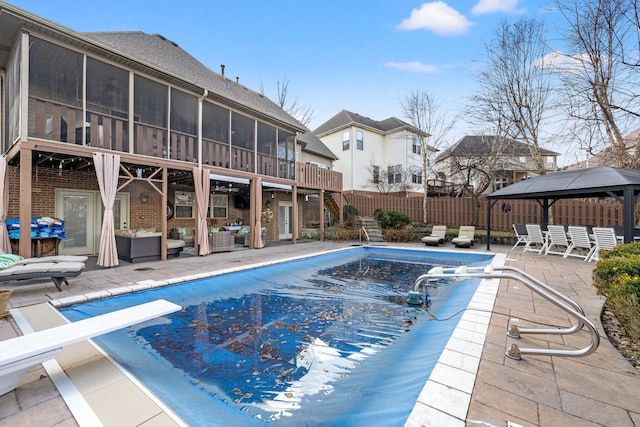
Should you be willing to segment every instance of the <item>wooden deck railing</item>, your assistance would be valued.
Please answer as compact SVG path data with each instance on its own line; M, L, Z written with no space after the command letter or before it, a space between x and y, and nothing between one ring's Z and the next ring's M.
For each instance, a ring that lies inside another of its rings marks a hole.
M301 187L316 189L323 189L330 192L342 192L342 174L328 169L304 163L298 162L296 164L296 184Z

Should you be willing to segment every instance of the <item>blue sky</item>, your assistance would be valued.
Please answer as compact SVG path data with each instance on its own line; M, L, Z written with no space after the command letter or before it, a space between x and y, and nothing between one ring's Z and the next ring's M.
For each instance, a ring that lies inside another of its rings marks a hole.
M522 16L554 16L546 7L552 0L450 0L425 2L404 0L237 0L231 1L209 0L111 0L107 2L80 0L10 0L9 3L76 31L141 31L152 34L158 33L173 41L214 71L220 72L220 64L226 64L225 74L231 78L239 77L240 83L256 91L263 86L267 96L276 99L276 81L289 79L289 94L299 97L299 102L313 107L315 119L308 125L312 130L344 108L378 121L393 116L403 119L398 100L415 90L426 90L436 95L444 104L444 109L454 115L462 110L464 102L474 89L473 72L484 52L484 43L491 38L502 18L516 19ZM460 120L449 136L452 144L467 133L473 133L473 127Z

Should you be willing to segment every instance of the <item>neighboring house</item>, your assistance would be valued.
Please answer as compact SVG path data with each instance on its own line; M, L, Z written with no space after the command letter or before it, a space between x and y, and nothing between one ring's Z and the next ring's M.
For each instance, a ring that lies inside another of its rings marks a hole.
M121 164L114 206L115 229L157 228L166 237L171 228L201 229L193 175L205 169L210 172L206 220L208 227L216 228L235 223L254 224L262 212L268 240L291 239L294 244L310 205L303 203L310 193L321 196L316 218L324 218L324 200L342 191L341 175L331 169L336 156L293 117L267 98L224 76L224 65L219 74L206 67L173 42L160 35L137 32L78 33L0 1L0 92L3 96L0 122L2 151L9 162L8 183L12 195L7 214L28 223L33 215L63 218L68 236L59 249L66 254L94 254L99 251L103 206L94 166L94 153L117 156ZM28 255L32 241L28 232L20 233L19 252Z
M618 167L618 165L611 146L609 146L596 154L589 157L585 160L567 166L565 169L569 170L574 169L603 166ZM640 129L636 129L624 138L627 154L631 159L635 154L640 136Z
M333 169L343 175L343 191L362 192L395 192L400 191L423 192L423 175L422 148L419 136L420 130L395 117L377 121L343 109L312 132L339 158L334 163ZM436 150L428 145L429 159Z
M489 193L508 185L538 175L528 145L508 138L500 138L490 135L467 135L438 155L435 161L435 168L440 179L459 185L467 183L467 171L471 176L470 184L475 186L480 178L477 170L481 169L486 172L493 173L493 182L485 192ZM557 171L557 157L559 153L545 149L540 149L545 164L546 172L552 172Z

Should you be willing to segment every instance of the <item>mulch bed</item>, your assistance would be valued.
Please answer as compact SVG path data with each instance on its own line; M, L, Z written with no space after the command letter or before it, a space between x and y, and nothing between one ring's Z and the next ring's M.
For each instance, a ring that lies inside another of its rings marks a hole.
M613 313L607 310L605 306L601 319L605 331L609 340L614 346L636 369L640 370L640 343L630 337L620 323Z

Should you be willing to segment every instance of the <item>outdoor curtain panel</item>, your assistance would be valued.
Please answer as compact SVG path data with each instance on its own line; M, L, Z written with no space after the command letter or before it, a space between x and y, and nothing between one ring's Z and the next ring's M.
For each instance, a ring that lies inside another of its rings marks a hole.
M261 235L262 235L261 216L262 212L262 181L259 177L254 180L254 186L255 200L251 203L255 203L254 216L254 223L252 228L253 238L253 247L256 249L263 248L264 246Z
M199 170L198 167L194 167L193 172L194 184L199 216L198 238L199 246L199 255L203 256L207 255L211 252L208 237L207 214L210 186L210 169L205 169Z
M104 212L99 252L97 264L101 266L108 267L116 266L119 264L114 231L114 220L113 207L118 184L120 161L120 156L111 154L93 153L94 165L101 194L103 204L105 208Z
M8 194L7 171L7 161L6 156L2 155L0 158L0 249L6 254L10 254L12 253L8 231L6 225L6 220L8 209Z

